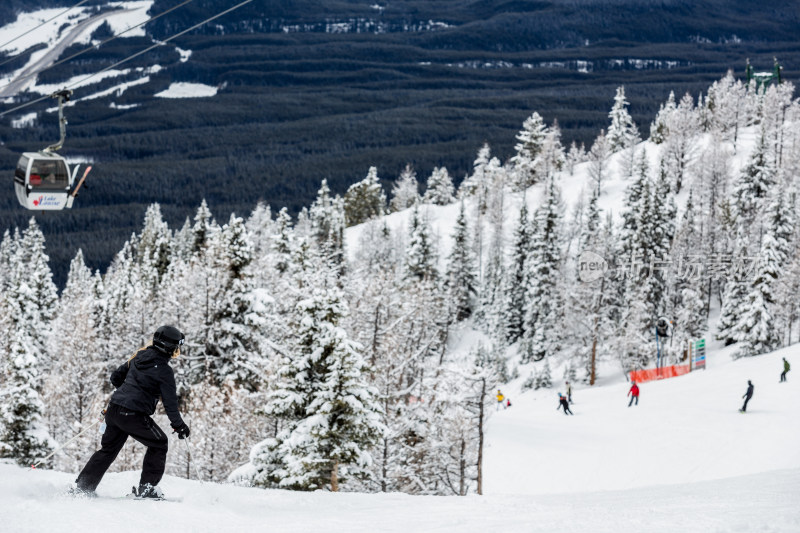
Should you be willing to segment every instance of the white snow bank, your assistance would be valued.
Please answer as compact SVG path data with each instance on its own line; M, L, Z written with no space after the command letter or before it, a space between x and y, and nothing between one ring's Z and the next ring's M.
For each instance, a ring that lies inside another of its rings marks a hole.
M58 532L107 533L110 523L121 532L147 531L153 533L275 531L345 531L349 533L422 532L484 533L491 530L506 533L552 532L566 530L575 533L638 531L673 533L746 531L795 532L800 528L800 511L796 504L800 495L800 470L793 469L717 481L621 491L539 496L520 495L449 497L317 492L308 493L247 488L191 481L167 476L161 484L167 496L181 501L149 502L119 498L138 482L139 472L108 474L98 489L98 499L75 499L61 494L76 475L27 469L5 464L0 465L0 498L4 531L40 533Z
M175 82L166 90L155 94L156 97L167 98L185 98L208 97L213 96L217 94L217 88L212 86L197 83L179 82Z

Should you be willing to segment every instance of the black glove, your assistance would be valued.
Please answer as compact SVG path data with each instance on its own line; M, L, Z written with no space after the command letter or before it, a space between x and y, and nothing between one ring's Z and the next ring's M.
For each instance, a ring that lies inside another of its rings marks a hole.
M179 439L184 439L190 436L190 430L189 426L183 423L179 426L173 426L173 430L178 434Z

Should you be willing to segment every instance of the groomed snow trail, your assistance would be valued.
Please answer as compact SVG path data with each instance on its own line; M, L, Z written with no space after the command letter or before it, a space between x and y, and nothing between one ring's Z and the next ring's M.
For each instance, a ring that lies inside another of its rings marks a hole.
M788 383L778 384L783 355L800 370L800 348L791 348L756 358L731 361L727 350L709 353L709 369L674 379L642 384L640 406L628 408L625 395L629 386L611 367L595 389L575 388L574 417L556 411L556 389L511 395L513 408L494 413L488 428L485 496L449 497L263 490L205 483L166 476L161 485L168 496L182 501L149 502L120 499L138 480L139 472L109 473L100 485L97 500L74 499L63 494L76 474L22 468L0 463L0 531L48 533L61 532L106 533L111 525L119 532L169 532L346 531L350 533L400 532L507 533L557 532L594 533L630 531L665 532L799 532L800 523L800 430L796 421L800 400L800 377L790 371ZM756 391L745 416L737 412L748 378L754 381Z

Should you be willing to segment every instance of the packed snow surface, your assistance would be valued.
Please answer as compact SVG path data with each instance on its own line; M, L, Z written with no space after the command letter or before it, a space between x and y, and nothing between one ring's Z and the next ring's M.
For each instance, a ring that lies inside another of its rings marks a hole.
M795 417L800 405L800 377L790 371L787 383L779 383L783 357L800 369L800 345L758 357L732 361L728 349L709 349L709 369L677 378L642 384L639 406L627 407L625 378L608 367L596 388L578 386L573 393L575 415L570 417L556 411L556 389L519 394L508 388L513 407L494 413L488 424L484 496L448 497L265 490L193 481L167 476L160 485L173 501L155 502L120 499L138 480L139 472L108 473L98 489L99 498L86 500L63 495L77 474L28 469L0 463L0 512L4 532L107 532L111 523L116 531L181 532L269 531L426 532L549 532L594 533L627 531L670 532L800 532L800 431ZM756 390L745 415L738 412L748 379L753 381Z

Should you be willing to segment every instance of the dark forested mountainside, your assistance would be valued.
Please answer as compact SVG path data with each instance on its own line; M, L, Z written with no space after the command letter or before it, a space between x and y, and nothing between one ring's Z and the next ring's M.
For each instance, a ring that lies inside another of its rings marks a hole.
M521 123L535 110L550 124L557 118L566 147L573 141L589 145L607 123L616 88L624 84L634 120L646 136L650 120L671 91L697 95L731 68L742 78L747 57L758 70L770 70L776 55L784 66L784 80L800 79L800 43L795 36L800 8L793 2L687 1L580 0L541 2L511 1L254 1L241 9L126 64L126 68L162 67L149 73L149 82L89 100L81 98L144 76L142 69L76 91L76 105L68 109L68 136L62 154L95 161L88 187L71 212L36 214L47 240L57 282L63 286L70 258L82 247L89 266L104 269L121 244L141 223L147 205L158 201L169 224L179 227L205 197L217 217L250 212L258 200L295 213L312 202L322 179L327 179L333 192L341 194L375 165L386 192L407 163L413 165L423 183L435 167L446 167L457 184L468 173L478 150L486 141L501 160L511 157ZM122 38L42 73L38 83L56 84L103 68L235 4L235 0L196 0L147 26L149 37ZM0 119L0 163L9 177L8 193L0 198L0 228L24 226L31 214L18 207L10 186L10 172L20 152L42 148L59 137L50 101ZM153 96L176 82L200 82L218 88L216 97L165 99ZM19 10L74 5L73 1L28 0L0 6L0 24L12 21ZM34 110L39 113L31 127L13 128L10 121ZM154 15L179 4L179 0L156 0L150 12ZM5 73L20 67L33 50L0 68ZM108 26L97 29L97 40L110 35ZM193 51L183 63L177 48ZM74 44L62 58L82 49ZM104 6L104 2L92 0L85 5ZM39 96L23 94L19 101Z

